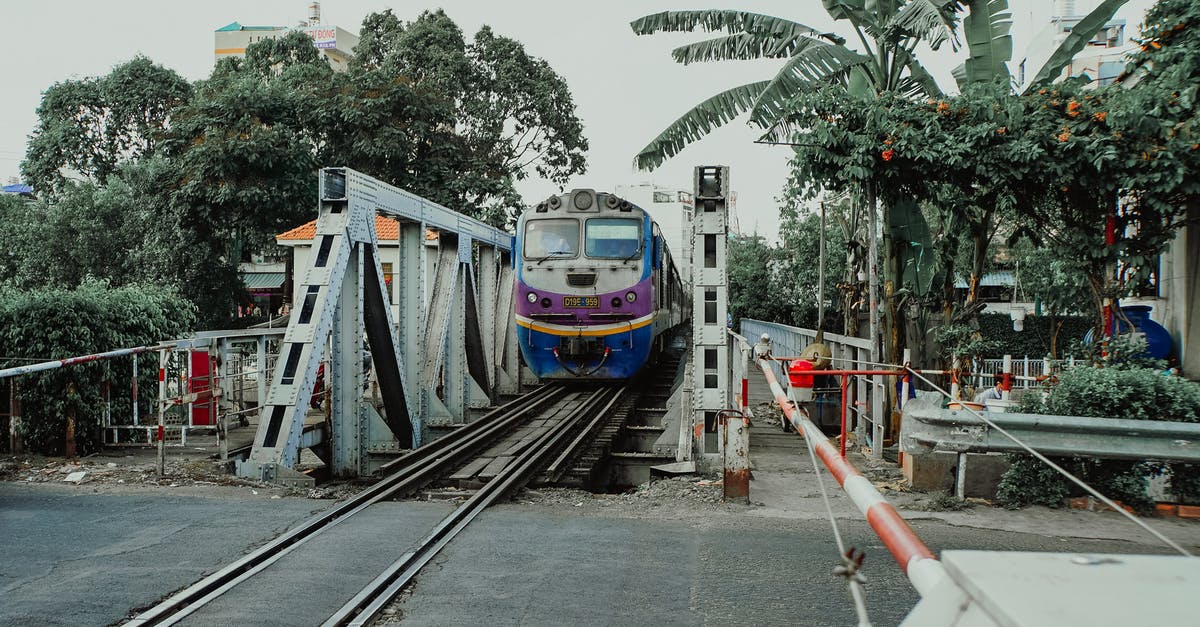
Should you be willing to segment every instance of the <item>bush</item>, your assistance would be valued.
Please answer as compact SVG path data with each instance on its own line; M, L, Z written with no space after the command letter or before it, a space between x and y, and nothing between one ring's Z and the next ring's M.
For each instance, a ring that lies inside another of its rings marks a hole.
M1200 385L1175 376L1164 376L1159 369L1131 367L1078 367L1064 372L1045 400L1036 394L1025 395L1021 401L1021 411L1027 413L1125 419L1200 422ZM1134 461L1081 458L1054 458L1056 462L1104 494L1140 510L1149 510L1153 504L1146 495L1147 479L1166 470L1170 470L1172 490L1176 497L1187 502L1200 499L1200 465L1164 464ZM996 497L1002 504L1012 507L1033 504L1054 506L1065 497L1083 495L1082 491L1039 461L1028 456L1014 455L1012 464L1001 481Z
M18 359L1 367L147 345L183 335L195 326L196 308L170 289L150 286L129 286L113 289L103 282L88 280L73 290L21 290L0 287L0 355ZM77 450L82 454L99 447L103 414L102 387L107 369L114 373L129 372L129 358L73 365L19 378L23 438L30 451L56 455L64 450L67 416L75 414ZM140 395L143 411L149 411L156 388L156 366L141 367ZM132 412L128 404L113 403L114 422Z

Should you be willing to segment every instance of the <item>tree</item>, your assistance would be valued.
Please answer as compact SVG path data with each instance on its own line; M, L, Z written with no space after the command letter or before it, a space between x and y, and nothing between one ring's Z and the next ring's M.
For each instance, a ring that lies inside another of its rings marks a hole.
M70 170L87 179L102 183L123 162L156 153L163 134L171 125L171 111L191 97L191 85L176 73L140 56L115 68L106 76L59 82L47 89L37 110L38 120L30 140L26 157L21 167L23 178L42 194L55 194L63 189L67 179L62 170Z
M756 234L732 238L728 244L727 259L729 294L729 312L735 329L743 318L749 318L773 322L789 323L780 306L780 301L771 290L776 256L776 252L763 237Z
M567 85L544 60L528 55L519 41L496 35L487 25L480 29L469 44L456 24L443 11L426 12L410 23L402 23L389 11L367 17L348 82L352 85L368 85L371 93L387 88L393 97L414 101L402 110L407 113L422 105L433 118L445 118L424 128L431 139L411 161L388 158L381 163L378 155L362 155L384 167L375 174L400 185L426 190L431 199L502 226L523 206L513 184L534 173L561 185L587 168L584 155L588 146ZM340 150L352 164L360 146L344 146ZM432 132L453 131L445 137L436 137Z
M912 0L908 2L865 2L861 0L823 0L826 11L836 20L847 20L862 47L857 50L847 46L844 38L790 20L754 13L726 10L668 11L642 17L630 24L639 36L659 32L724 31L727 35L675 48L671 56L682 64L710 61L766 59L786 59L783 66L772 79L745 84L722 92L702 102L680 117L639 152L634 161L640 169L652 169L720 126L749 111L751 123L768 130L786 115L790 97L830 83L857 97L870 97L879 92L940 95L942 90L913 54L916 46L923 40L935 50L948 40L953 42L958 0Z

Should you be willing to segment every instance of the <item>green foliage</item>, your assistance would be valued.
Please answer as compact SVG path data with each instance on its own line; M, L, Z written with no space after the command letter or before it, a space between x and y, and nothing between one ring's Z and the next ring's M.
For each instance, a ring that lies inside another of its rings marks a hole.
M1045 400L1039 395L1027 395L1022 398L1021 411L1029 413L1106 418L1200 422L1200 385L1178 377L1163 375L1160 369L1129 367L1079 367L1063 372ZM1184 464L1165 464L1081 458L1063 458L1055 461L1104 494L1143 511L1153 506L1146 494L1147 479L1168 468L1180 487L1179 497L1195 499L1199 474L1195 467ZM1039 461L1022 456L1006 472L997 496L1003 503L1015 506L1032 503L1046 504L1056 494L1069 487L1069 496L1081 493Z
M58 82L47 89L37 110L38 121L30 139L27 155L21 166L23 179L41 194L57 193L68 183L61 170L65 168L76 172L90 180L101 183L124 161L154 154L164 131L171 126L171 111L191 97L191 85L176 73L140 56L115 68L107 76Z
M313 218L317 168L329 164L355 168L471 216L504 226L523 205L514 183L534 175L562 184L585 170L586 140L567 85L544 60L528 55L521 44L482 27L470 42L443 12L426 13L406 24L389 11L367 17L352 71L336 73L303 32L250 44L245 59L223 59L207 79L192 85L141 56L103 76L57 83L46 90L23 173L45 201L29 207L0 205L0 283L30 288L73 288L92 275L117 286L150 283L173 287L199 307L201 325L228 326L242 291L236 265L252 254L275 251L274 235ZM87 181L78 184L63 178L63 169L79 171Z
M1014 509L1029 505L1040 505L1057 509L1070 494L1067 481L1062 475L1039 460L1025 455L1006 455L1009 465L999 483L996 496L998 501L1007 508Z
M980 358L994 355L998 349L998 345L995 341L986 339L976 330L966 325L958 324L947 324L936 328L935 333L938 343L942 346L945 353L952 358L956 356L964 358Z
M14 288L0 288L0 355L21 360L13 363L0 363L0 368L26 364L33 360L50 360L147 345L186 333L195 323L195 308L171 290L150 286L132 285L113 289L100 281L86 281L74 290L54 289L19 290ZM75 414L76 440L81 454L98 447L102 415L101 386L106 377L129 372L130 357L115 360L74 365L19 378L23 436L27 446L37 453L54 454L63 451L67 415ZM142 415L150 415L156 369L143 363L141 370ZM126 403L113 403L114 422L125 419L124 412L131 411Z

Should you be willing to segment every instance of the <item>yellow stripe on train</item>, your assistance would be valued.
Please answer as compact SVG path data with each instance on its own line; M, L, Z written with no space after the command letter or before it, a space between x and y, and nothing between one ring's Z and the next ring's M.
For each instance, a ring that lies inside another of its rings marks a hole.
M516 317L516 323L520 326L539 332L557 336L576 336L595 337L611 335L630 331L645 327L653 323L655 318L655 314L650 315L624 324L607 324L600 328L575 326L541 324L522 317Z

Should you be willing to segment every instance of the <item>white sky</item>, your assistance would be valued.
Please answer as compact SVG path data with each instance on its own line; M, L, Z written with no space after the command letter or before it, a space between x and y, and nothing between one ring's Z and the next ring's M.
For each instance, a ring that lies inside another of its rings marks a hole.
M758 135L742 121L735 121L690 147L653 173L635 172L632 156L662 129L690 107L723 89L771 77L778 64L760 61L684 66L672 62L669 50L678 45L712 36L706 33L635 36L627 24L641 15L672 9L733 8L783 17L820 29L850 34L826 16L819 0L766 0L714 3L697 0L606 0L598 3L575 0L443 0L439 2L385 2L366 0L327 0L322 3L323 22L357 32L365 14L391 7L401 19L411 20L423 10L441 7L461 26L468 40L482 24L522 42L529 53L545 58L569 83L591 147L588 156L589 170L568 186L602 189L649 180L678 189L690 190L693 165L730 165L733 187L739 195L736 216L743 232L756 231L774 238L779 223L777 198L786 179L787 148L752 144ZM205 0L201 1L131 0L40 2L5 0L4 9L9 53L4 58L0 104L0 182L17 176L43 89L60 80L107 74L110 69L140 53L194 81L208 76L213 64L213 30L234 21L247 25L292 25L306 17L307 0ZM1009 0L1016 16L1014 34L1019 44L1033 35L1031 23L1049 11L1050 0ZM945 90L955 87L949 71L962 60L945 46L937 53L926 50L922 58ZM1117 16L1128 20L1131 36L1152 0L1132 0ZM519 186L527 201L539 200L557 191L551 183L530 180ZM1080 13L1096 0L1078 0Z

